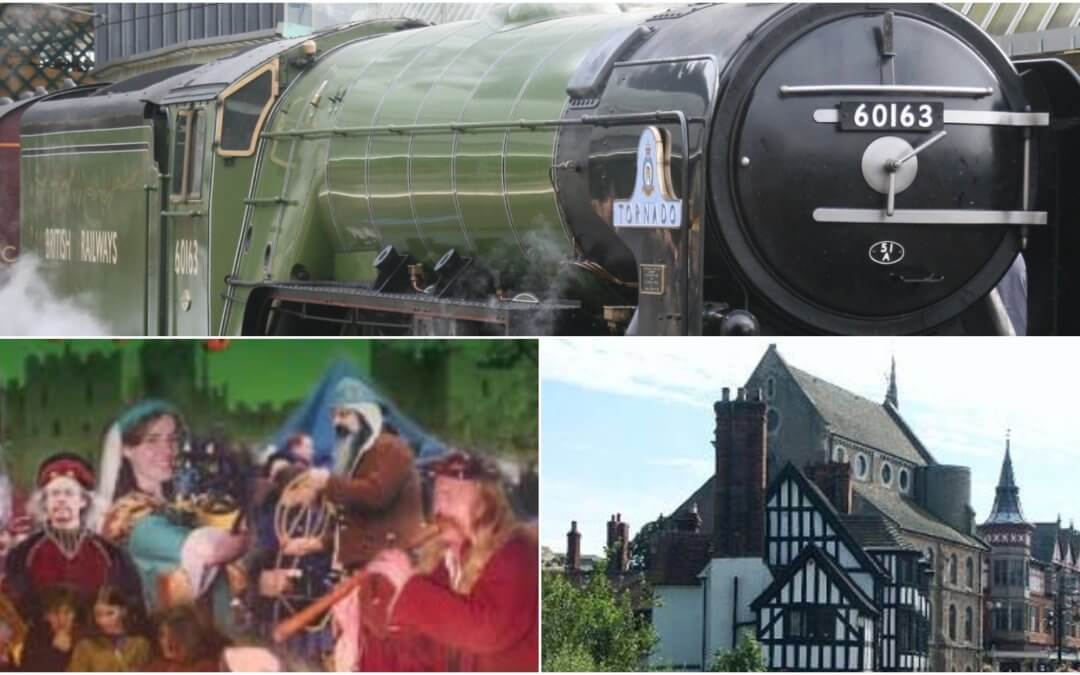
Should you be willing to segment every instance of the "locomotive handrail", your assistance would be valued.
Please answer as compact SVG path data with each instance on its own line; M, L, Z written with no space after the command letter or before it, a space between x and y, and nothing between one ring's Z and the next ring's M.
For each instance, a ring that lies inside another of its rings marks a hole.
M689 124L705 124L705 117L687 117L680 111L657 111L646 113L632 113L601 115L583 115L579 118L563 119L518 120L390 125L327 128L287 131L265 132L260 136L267 139L288 138L315 138L323 136L389 134L401 135L427 132L440 133L448 131L460 132L471 131L503 131L516 128L530 130L580 125L604 126L666 120Z
M836 84L838 85L780 85L779 90L780 96L843 94L920 94L939 96L980 98L992 95L994 90L990 87L975 87L930 85Z

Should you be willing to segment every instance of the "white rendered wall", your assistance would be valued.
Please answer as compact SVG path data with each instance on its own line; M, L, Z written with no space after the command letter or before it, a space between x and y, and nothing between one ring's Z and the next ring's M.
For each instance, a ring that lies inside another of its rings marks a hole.
M703 586L655 586L653 589L659 601L659 605L652 610L652 623L660 641L650 658L650 666L691 666L696 669L701 669L703 625Z
M738 595L735 621L748 624L752 631L756 623L756 618L750 607L750 603L757 598L772 581L771 573L761 557L745 558L712 559L703 573L706 578L707 599L706 610L706 668L717 650L727 650L733 647L732 633L733 627L734 579L738 577Z

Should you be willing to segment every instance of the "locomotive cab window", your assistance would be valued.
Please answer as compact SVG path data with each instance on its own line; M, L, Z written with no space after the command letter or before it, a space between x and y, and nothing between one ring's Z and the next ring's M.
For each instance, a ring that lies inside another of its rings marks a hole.
M244 78L225 90L219 100L216 138L218 155L226 156L249 156L253 154L257 143L258 134L268 114L278 89L278 66L275 60L262 69Z
M201 109L180 110L176 115L171 174L172 179L171 201L199 199L201 191L203 153L205 132L205 116Z

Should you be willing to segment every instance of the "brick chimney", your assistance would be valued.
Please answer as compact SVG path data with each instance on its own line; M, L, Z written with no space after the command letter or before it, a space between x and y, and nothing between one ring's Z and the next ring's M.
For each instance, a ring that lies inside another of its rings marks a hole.
M826 462L812 464L806 467L810 480L815 483L838 511L843 514L851 514L853 493L852 489L851 466L846 462Z
M575 573L580 572L581 566L581 534L577 528L577 521L572 521L570 530L567 534L566 565L566 569L567 573Z
M618 573L627 571L629 567L629 525L621 520L621 513L613 515L607 524L607 548L609 559L609 572Z
M767 405L762 399L760 390L755 391L751 401L744 388L739 388L736 399L731 401L729 388L723 388L723 399L714 405L716 420L714 447L715 456L713 557L718 558L761 557L764 549L764 506L766 482L766 421Z

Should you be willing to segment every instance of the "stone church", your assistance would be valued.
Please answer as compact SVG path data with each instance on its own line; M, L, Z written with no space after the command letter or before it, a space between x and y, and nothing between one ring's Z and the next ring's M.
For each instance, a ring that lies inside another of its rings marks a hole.
M647 574L662 603L653 612L653 622L661 639L653 663L687 667L706 667L715 650L731 648L741 628L753 628L762 642L772 670L902 670L975 671L981 669L983 636L982 569L990 548L976 535L970 499L970 469L938 463L901 416L894 365L884 402L873 402L789 365L771 345L735 399L716 402L716 471L671 514L654 540L653 564ZM803 587L796 603L791 591L776 586L799 575L825 579L842 593L839 604L825 602L829 613L849 617L844 625L813 621L821 613ZM850 640L850 655L802 653L799 646L834 641L843 632ZM762 413L760 440L754 418L731 417L748 406ZM796 566L813 566L813 574ZM785 606L799 615L781 612Z

